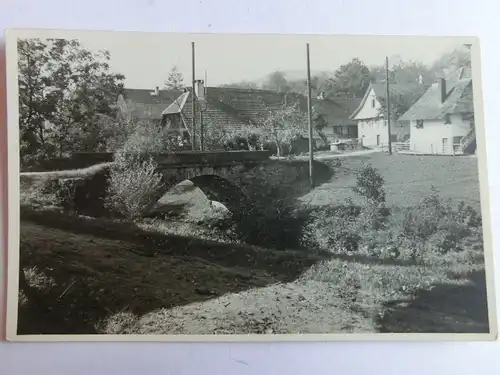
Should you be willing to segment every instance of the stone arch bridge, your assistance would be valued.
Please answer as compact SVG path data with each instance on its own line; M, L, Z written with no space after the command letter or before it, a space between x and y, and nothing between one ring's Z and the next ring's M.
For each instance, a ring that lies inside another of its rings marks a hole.
M197 187L204 192L208 199L222 203L237 217L248 214L250 210L256 207L271 209L279 202L294 200L310 191L309 164L308 160L296 160L272 159L270 153L266 151L227 151L223 152L182 152L151 155L158 165L159 172L163 175L164 189L158 194L159 198L171 188L181 182L189 180ZM112 163L113 153L79 153L73 155L72 160L74 168L82 168L107 162ZM318 161L314 161L313 168L313 177L316 186L328 181L333 175L333 170L327 165ZM89 190L106 190L94 185L84 187L85 199L92 199Z

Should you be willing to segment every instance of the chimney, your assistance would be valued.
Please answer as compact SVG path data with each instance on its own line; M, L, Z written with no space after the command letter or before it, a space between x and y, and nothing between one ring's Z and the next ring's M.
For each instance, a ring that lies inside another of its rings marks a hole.
M155 89L155 96L158 97L159 95L159 86L156 86Z
M444 103L447 97L446 79L444 78L440 78L438 82L438 84L440 95L441 103Z
M198 100L202 101L205 100L205 92L204 81L202 80L196 80L195 83L195 94L198 99Z

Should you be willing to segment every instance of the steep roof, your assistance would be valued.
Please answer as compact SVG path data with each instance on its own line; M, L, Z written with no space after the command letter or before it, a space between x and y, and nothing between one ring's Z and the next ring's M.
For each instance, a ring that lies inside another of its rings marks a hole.
M408 111L400 117L400 120L422 120L443 119L447 114L462 113L473 113L472 77L471 79L470 69L465 68L461 68L448 77L446 81L447 89L447 96L444 102L441 101L441 92L438 83L434 83Z
M408 98L410 102L416 101L425 91L430 85L421 84L417 83L389 83L389 92L390 96L397 96L402 95ZM376 98L380 101L385 101L387 94L387 87L386 83L371 83L364 95L359 104L355 109L350 116L350 119L354 119L364 106L372 90L375 94Z
M132 89L128 88L123 90L123 97L127 104L127 106L131 113L132 117L155 119L161 119L163 111L181 95L183 91L169 90L158 90L158 96L152 94L155 90L141 89Z
M162 117L164 115L179 113L181 110L185 105L189 96L189 92L186 91L177 98L162 112L161 113Z

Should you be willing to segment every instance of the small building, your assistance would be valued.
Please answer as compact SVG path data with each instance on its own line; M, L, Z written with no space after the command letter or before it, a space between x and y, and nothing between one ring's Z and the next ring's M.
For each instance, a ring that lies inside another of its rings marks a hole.
M462 67L448 77L440 79L430 87L422 96L400 119L410 122L410 151L425 154L439 154L450 155L475 152L476 144L474 124L473 96L471 70L467 67Z
M140 120L151 121L156 123L160 123L162 119L162 113L165 109L168 106L182 94L182 91L170 90L163 90L157 87L153 90L147 89L137 89L125 88L117 99L118 115L125 120Z
M316 99L318 100L313 101L315 110L324 114L325 122L326 124L322 132L326 136L328 144L334 143L351 142L357 142L358 138L358 129L357 122L349 117L356 107L357 108L361 101L361 99L336 97L332 98L326 98L321 96Z
M366 147L387 147L389 140L389 134L387 121L384 109L387 93L386 83L372 83L368 88L360 103L349 118L357 122L359 142ZM392 83L389 85L390 99L395 98L400 102L412 104L419 98L428 86L421 83ZM410 128L409 121L399 120L395 118L391 118L391 142L404 141L408 139L410 135Z

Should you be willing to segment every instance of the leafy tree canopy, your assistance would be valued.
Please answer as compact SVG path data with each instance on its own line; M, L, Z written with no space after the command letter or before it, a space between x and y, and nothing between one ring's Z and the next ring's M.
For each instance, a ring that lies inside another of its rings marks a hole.
M105 139L102 133L102 116L114 117L116 100L123 87L124 76L110 72L110 54L106 51L92 52L84 48L77 40L55 39L24 39L17 42L18 55L19 117L22 162L31 163L50 157L63 156L74 150L88 151L102 149L105 145Z

